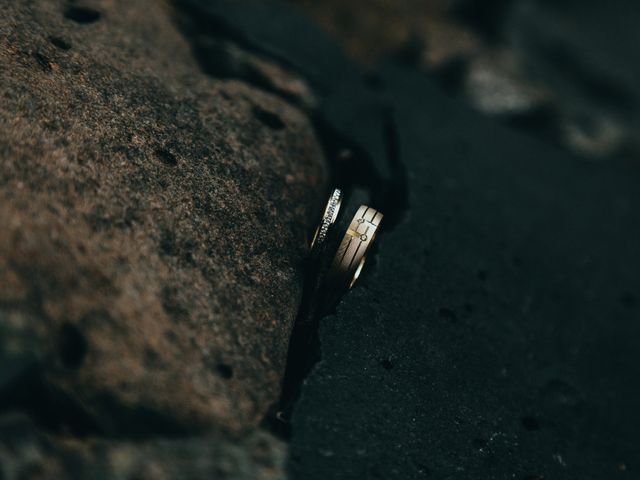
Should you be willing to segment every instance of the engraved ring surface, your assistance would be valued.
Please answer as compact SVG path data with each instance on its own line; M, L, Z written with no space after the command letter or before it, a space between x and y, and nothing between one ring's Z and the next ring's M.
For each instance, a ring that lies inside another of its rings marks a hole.
M330 228L336 220L341 206L342 198L342 191L336 188L328 200L320 222L314 234L311 244L311 248L312 252L317 252L324 243L327 237Z
M364 265L368 251L373 243L383 216L380 212L363 204L353 218L332 262L329 274L330 281L339 287L345 286L352 287L358 278Z

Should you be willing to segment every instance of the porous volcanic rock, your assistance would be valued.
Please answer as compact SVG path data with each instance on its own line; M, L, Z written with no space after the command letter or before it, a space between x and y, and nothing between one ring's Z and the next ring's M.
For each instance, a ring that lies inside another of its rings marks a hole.
M236 80L218 80L203 74L173 21L167 4L151 0L88 2L3 1L0 23L0 312L3 333L0 339L0 403L3 409L25 409L39 424L55 431L100 435L142 435L220 430L238 433L257 425L278 395L290 332L302 291L302 265L312 212L325 181L324 159L307 117L284 100Z
M622 161L593 163L479 115L413 70L388 66L379 73L393 114L400 160L407 170L408 201L395 226L385 222L357 286L344 296L333 315L320 320L321 359L305 381L293 411L290 450L290 478L304 480L371 478L386 479L609 479L637 477L640 388L639 314L640 224L635 220L640 206L640 166ZM395 205L389 204L381 208L387 218Z

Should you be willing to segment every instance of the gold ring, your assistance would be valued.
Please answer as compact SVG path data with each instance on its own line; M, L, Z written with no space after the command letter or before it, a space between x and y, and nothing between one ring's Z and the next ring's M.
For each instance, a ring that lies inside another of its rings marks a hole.
M327 237L330 228L336 221L341 206L342 198L342 191L336 188L328 200L320 222L314 233L310 248L313 253L318 252L321 247L324 243Z
M359 277L365 262L367 254L376 237L383 214L368 206L362 204L353 218L344 236L331 265L328 278L337 287L347 286L351 288Z

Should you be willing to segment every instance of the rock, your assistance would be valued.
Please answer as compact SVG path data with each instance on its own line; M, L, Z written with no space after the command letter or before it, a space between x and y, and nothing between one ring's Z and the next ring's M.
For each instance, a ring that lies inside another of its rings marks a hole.
M242 439L231 440L214 435L202 437L145 439L141 441L117 441L102 439L90 439L81 442L70 438L55 441L43 434L24 416L14 415L0 419L0 436L4 440L0 447L0 471L7 479L20 478L55 479L64 478L100 478L111 479L134 478L143 480L188 479L279 480L284 479L285 448L283 443L276 441L268 434L256 432Z
M327 159L332 163L332 180L335 185L367 185L379 203L402 202L402 170L394 165L393 152L389 152L389 111L380 92L385 86L376 84L375 76L367 77L355 63L351 61L333 40L317 28L311 20L284 2L259 2L248 0L186 0L179 5L183 14L195 19L199 26L194 42L199 48L199 58L207 70L226 76L235 69L220 68L218 47L220 32L228 32L229 38L251 55L269 56L298 74L312 87L316 100L315 108L309 112L325 147ZM244 73L234 73L247 81L263 85L263 81L255 75L246 75L246 68ZM384 222L392 220L388 216ZM299 39L292 43L291 38Z
M333 43L281 3L197 0L176 3L182 14L196 20L203 43L190 36L198 64L164 12L140 0L133 3L28 3L7 6L0 24L0 86L6 107L0 114L0 226L0 305L0 361L0 409L0 476L66 476L120 478L283 478L283 443L254 428L277 396L289 331L300 295L304 235L324 179L323 161L306 116L287 101L310 111L339 181L365 190L370 202L385 213L384 229L359 284L321 325L322 360L303 384L293 419L288 472L292 478L611 478L632 470L638 445L638 296L638 168L615 161L594 165L468 110L462 98L450 99L421 72L387 67L378 75L363 76ZM494 78L513 88L523 77L508 69ZM501 59L478 68L501 68ZM235 65L216 69L217 58ZM500 32L503 20L492 23L492 32ZM310 359L291 357L294 366ZM237 179L252 185L243 191Z
M316 100L307 83L294 73L265 56L255 52L249 51L236 42L210 31L208 22L201 26L196 20L198 15L185 15L181 16L184 31L189 37L193 45L194 52L205 72L215 77L224 79L231 78L240 79L268 92L271 92L297 105L306 110L312 110L316 105Z
M499 52L492 50L470 60L466 77L464 90L474 107L486 114L508 118L515 118L531 116L535 112L539 112L551 108L549 94L546 90L528 81L521 66L511 50Z
M293 415L290 466L292 479L529 478L588 479L611 478L630 472L640 446L637 434L640 424L637 406L640 401L637 309L640 225L635 219L640 205L639 166L615 161L594 165L480 116L411 70L388 68L380 74L397 133L399 162L407 168L408 204L396 226L383 226L376 255L371 258L358 286L344 297L335 314L321 320L321 359L305 382Z
M420 59L431 65L437 65L459 56L466 56L474 51L478 42L470 29L458 24L450 18L451 2L442 0L405 0L401 3L393 0L353 0L349 1L331 0L320 3L309 0L288 0L300 7L319 23L322 28L338 39L352 58L362 64L370 67L390 56Z
M505 38L521 60L523 70L532 80L546 87L552 93L558 112L558 136L562 142L581 154L594 158L603 158L622 154L638 158L640 151L637 132L640 127L640 91L637 79L640 74L636 46L640 40L637 24L640 19L640 4L627 0L616 0L606 3L594 1L579 2L575 1L561 2L527 1L516 1L503 27Z
M161 1L3 2L0 24L0 226L0 312L4 332L0 342L1 358L19 358L16 368L1 367L6 408L28 410L45 428L96 435L184 434L212 429L237 433L253 429L277 399L286 358L288 340L302 290L302 260L306 254L307 234L326 179L324 159L307 116L283 99L237 80L214 79L204 75ZM48 402L64 405L62 409L48 409Z
M640 264L635 239L640 236L633 214L640 204L636 187L640 174L635 166L616 161L595 166L538 139L533 139L468 110L462 99L450 99L422 73L387 68L380 76L358 77L332 49L317 49L325 40L311 34L300 36L300 24L285 15L276 22L260 22L263 5L247 8L255 3L190 0L254 49L275 52L322 88L319 106L326 133L336 132L363 148L371 163L337 162L337 172L356 171L355 181L371 189L374 205L385 213L385 227L359 286L347 295L335 314L321 321L322 359L302 385L301 397L294 410L289 467L292 479L339 478L610 478L629 469L639 447L636 434L640 421L634 405L638 404L637 300L640 290L636 274ZM479 70L494 69L492 83L506 85L519 102L496 110L499 115L523 117L548 105L549 94L528 81L507 50L506 58L477 57ZM399 196L376 195L391 182ZM494 100L505 101L493 88L487 88ZM494 33L503 29L502 19L491 26ZM287 38L306 38L288 47ZM400 193L403 186L408 189L406 203Z
M610 158L621 155L637 158L640 154L637 136L640 120L637 61L635 45L639 42L637 25L640 14L638 3L628 0L615 0L607 4L596 1L492 0L481 2L471 0L433 1L406 0L401 3L385 0L367 1L363 0L315 2L308 0L288 0L301 7L344 46L354 59L368 66L394 58L418 67L440 82L448 92L464 97L480 111L550 141L558 143L577 154L594 159Z

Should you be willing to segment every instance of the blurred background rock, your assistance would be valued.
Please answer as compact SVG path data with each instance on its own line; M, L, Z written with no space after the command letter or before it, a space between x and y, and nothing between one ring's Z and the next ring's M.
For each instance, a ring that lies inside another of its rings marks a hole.
M588 158L599 159L620 155L636 158L640 155L638 140L639 121L640 69L636 48L640 41L640 4L631 0L596 1L494 0L479 2L471 0L329 0L321 2L310 0L289 0L302 8L341 43L350 55L363 66L372 69L382 61L399 60L414 65L439 78L442 84L451 94L463 97L479 110L560 144Z
M0 19L0 312L0 476L4 480L33 478L180 479L443 478L564 478L599 479L634 471L638 424L637 347L638 196L638 1L450 0L180 0L73 0L4 2ZM317 361L314 351L287 357L288 342L303 301L307 236L328 184L346 185L385 212L384 230L359 285L321 325L322 359L289 384L294 414L285 428L274 420L287 366Z

